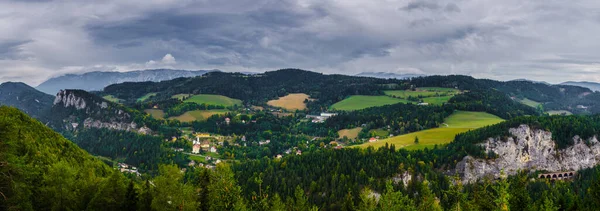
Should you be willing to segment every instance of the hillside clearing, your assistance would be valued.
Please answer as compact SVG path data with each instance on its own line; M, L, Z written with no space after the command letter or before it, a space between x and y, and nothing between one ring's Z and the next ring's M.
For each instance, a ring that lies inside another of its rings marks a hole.
M518 99L519 102L528 106L535 108L537 108L541 103L525 98L521 99Z
M437 144L439 145L448 143L454 140L455 135L461 133L474 129L502 122L504 120L496 116L483 112L475 112L457 111L447 118L443 127L425 130L398 136L370 143L366 143L358 146L365 148L371 146L376 148L384 146L387 144L394 144L396 148L417 149L430 148ZM419 144L414 144L415 137L419 137Z
M358 95L354 95L334 104L330 108L336 110L350 111L363 109L367 108L387 105L399 103L408 103L408 101L406 100L393 98L388 96L374 96Z
M157 109L145 109L144 112L151 115L153 118L158 119L164 119L165 114L163 110Z
M345 129L338 131L339 138L347 137L347 138L351 139L355 139L359 136L358 135L362 129L361 127L355 127L357 128L349 129Z
M309 99L309 95L302 93L292 93L280 98L276 100L271 100L266 103L270 106L283 108L287 110L302 110L306 109L306 107L305 100Z
M411 90L388 90L384 91L385 95L390 96L397 98L403 99L407 99L410 97L415 98L419 98L425 103L436 105L440 105L447 102L455 95L460 93L460 90L450 88L432 87L423 87L421 88L417 88L415 91Z
M219 105L227 107L237 105L241 105L243 101L236 99L235 99L220 95L202 94L198 94L200 95L195 95L191 96L184 101L185 102L190 102L200 104L215 105Z
M190 96L192 95L190 94L175 94L177 95L173 95L171 98L182 100L185 98L189 97Z
M170 120L175 119L180 121L181 122L189 122L206 120L207 119L213 115L218 114L224 114L228 112L229 111L225 110L221 109L222 110L197 110L185 112L185 113L179 116L169 118Z
M116 96L111 95L107 95L102 97L105 98L103 99L110 101L110 102L119 103L124 100L114 97Z
M572 112L565 110L550 110L552 111L548 111L546 112L550 115L572 115Z
M149 93L137 99L137 102L143 102L150 98L151 97L155 96L158 94L154 92L153 93Z

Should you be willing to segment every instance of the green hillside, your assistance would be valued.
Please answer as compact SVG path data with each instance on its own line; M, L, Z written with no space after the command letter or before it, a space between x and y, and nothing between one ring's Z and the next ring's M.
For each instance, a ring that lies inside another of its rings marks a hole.
M361 147L367 147L371 146L376 147L381 147L387 144L394 144L397 148L418 149L429 147L438 144L446 144L452 141L457 134L465 132L474 129L502 122L503 120L496 116L483 112L475 112L457 111L446 119L442 127L415 132L386 139L375 142L362 144ZM419 143L415 145L415 138L418 137Z
M185 100L184 102L190 102L200 104L215 105L230 106L237 105L241 105L242 101L237 99L235 99L220 95L202 94L198 94L200 95L194 95Z
M95 195L100 186L102 180L113 172L109 167L54 131L16 109L3 106L0 110L0 190L7 201L0 199L0 210L6 209L17 210L43 210L60 209L83 210Z
M387 96L375 96L359 95L355 95L336 103L331 106L331 109L337 110L348 111L358 110L367 108L380 106L393 104L400 103L407 103L407 100L398 99Z

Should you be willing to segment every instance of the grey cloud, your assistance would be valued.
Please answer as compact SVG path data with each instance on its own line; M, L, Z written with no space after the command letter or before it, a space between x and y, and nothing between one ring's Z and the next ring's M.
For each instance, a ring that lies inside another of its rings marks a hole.
M113 68L118 71L146 68L149 60L159 61L165 54L171 54L178 59L174 66L178 68L205 69L214 68L235 71L250 69L254 71L293 67L303 68L323 72L352 74L364 71L392 71L404 69L418 69L428 74L467 74L498 79L515 78L520 74L530 74L536 80L564 80L570 72L575 79L585 73L600 79L597 51L600 46L595 37L600 31L600 20L594 10L600 3L594 0L582 0L576 5L558 1L482 0L478 1L428 0L411 0L402 4L381 0L345 1L321 0L242 0L220 1L216 0L194 1L164 0L107 0L102 2L90 1L34 1L29 3L0 1L0 8L12 8L10 13L0 12L0 35L0 65L5 68L0 72L0 78L18 77L19 71L26 69L31 80L37 82L48 76L69 72L83 72L99 67ZM541 73L545 71L566 74L559 77Z
M7 59L9 60L16 59L22 56L21 54L22 50L18 48L21 48L19 47L28 43L32 42L32 40L14 40L10 41L6 41L2 42L0 40L0 60L3 59Z
M404 7L401 8L401 9L406 11L419 10L423 10L427 9L432 10L436 10L442 7L436 3L432 2L422 1L415 1L410 3Z

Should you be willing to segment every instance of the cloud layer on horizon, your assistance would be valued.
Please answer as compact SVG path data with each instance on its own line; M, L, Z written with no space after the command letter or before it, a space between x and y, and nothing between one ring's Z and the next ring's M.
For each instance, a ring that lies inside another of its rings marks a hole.
M600 54L595 53L600 45L596 40L600 31L600 2L592 0L569 2L553 0L520 1L466 0L235 0L228 1L160 0L47 1L1 1L0 6L9 10L0 10L0 81L23 81L35 86L51 76L100 70L109 71L122 71L153 68L216 69L227 71L261 71L292 67L327 73L353 74L369 71L405 73L445 74L463 74L502 80L521 78L559 82L569 80L600 81Z

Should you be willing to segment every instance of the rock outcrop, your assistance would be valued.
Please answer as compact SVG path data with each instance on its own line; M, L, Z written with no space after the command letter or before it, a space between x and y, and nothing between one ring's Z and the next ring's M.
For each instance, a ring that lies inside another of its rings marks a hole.
M490 138L480 145L482 146L487 153L492 152L499 156L495 159L482 159L469 156L464 157L456 166L455 171L460 175L464 182L470 183L487 176L498 178L502 169L508 175L512 175L521 170L529 171L542 170L551 172L570 171L576 171L581 169L593 167L599 163L600 159L600 145L596 136L586 142L577 136L573 137L574 144L564 149L557 149L555 142L552 139L552 134L548 131L533 129L526 125L522 125L517 128L511 128L509 131L512 136L504 140L497 138Z
M113 130L123 130L145 134L150 134L152 131L145 126L141 127L134 122L131 114L123 109L122 106L109 102L99 97L82 90L62 90L56 94L54 102L54 110L58 115L62 114L61 118L65 129L70 130L75 130L81 127L77 126L82 125L82 128L105 128Z

